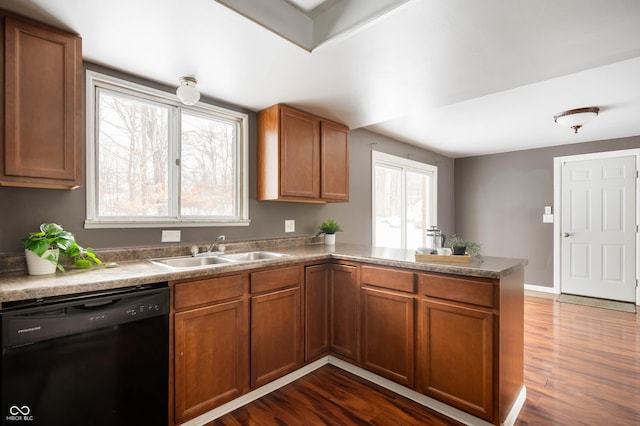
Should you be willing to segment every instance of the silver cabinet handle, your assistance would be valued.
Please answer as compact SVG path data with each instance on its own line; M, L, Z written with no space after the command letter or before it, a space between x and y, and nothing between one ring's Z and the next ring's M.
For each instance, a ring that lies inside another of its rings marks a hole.
M576 234L572 233L565 232L564 234L563 232L563 237L569 237L574 235Z

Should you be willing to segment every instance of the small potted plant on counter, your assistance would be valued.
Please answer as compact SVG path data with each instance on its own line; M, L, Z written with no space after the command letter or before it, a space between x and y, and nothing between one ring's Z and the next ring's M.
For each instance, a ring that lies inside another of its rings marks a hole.
M319 230L319 234L324 234L324 238L325 244L330 245L335 245L335 233L343 230L335 221L331 219L327 219L325 222L320 225Z
M64 268L59 262L60 254L73 260L73 264L77 267L82 268L86 268L94 264L99 264L102 262L96 256L93 249L80 247L75 240L74 234L64 230L60 225L53 223L42 223L39 231L30 233L29 236L21 240L24 247L29 275L42 275L55 273L56 269L65 272Z
M454 255L463 255L468 254L471 256L480 256L480 245L474 242L465 240L459 236L454 234L446 243L447 246L451 247Z

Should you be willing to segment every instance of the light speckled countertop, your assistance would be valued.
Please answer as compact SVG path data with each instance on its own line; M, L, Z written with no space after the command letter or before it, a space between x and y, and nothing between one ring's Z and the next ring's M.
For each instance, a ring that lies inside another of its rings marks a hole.
M30 276L23 272L8 272L0 274L0 305L12 301L32 299L134 286L179 279L198 278L219 274L263 267L326 260L332 258L431 272L446 273L467 276L499 279L526 265L527 260L495 257L485 257L481 260L473 260L470 264L424 263L415 261L415 251L364 246L339 243L335 246L328 246L321 243L314 244L287 246L271 244L267 250L289 254L287 257L229 264L219 264L193 269L176 269L156 264L148 260L117 260L119 266L111 268L103 266L84 270L72 269L64 273L58 272L54 275L38 276ZM228 252L238 251L265 250L264 246L257 248L247 245L227 248Z

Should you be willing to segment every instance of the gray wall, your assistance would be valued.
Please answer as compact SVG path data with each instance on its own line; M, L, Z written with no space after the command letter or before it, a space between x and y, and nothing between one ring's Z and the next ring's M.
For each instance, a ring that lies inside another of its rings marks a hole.
M546 205L553 206L553 157L636 148L640 147L640 136L627 138L568 145L563 146L465 158L455 160L455 230L464 238L480 243L484 255L526 258L529 262L525 272L525 284L553 287L553 224L542 224L542 215Z
M346 230L338 235L340 241L367 244L371 244L371 172L370 143L377 142L376 149L384 152L401 155L413 154L412 159L431 163L440 162L440 201L439 216L446 219L441 221L443 229L453 229L453 160L423 150L364 130L351 131L350 139L350 202L326 205L262 201L256 201L256 114L210 98L208 102L250 113L250 200L249 211L251 224L247 227L182 228L182 243L198 243L212 241L217 235L225 234L228 240L244 240L307 235L315 234L320 223L327 218L333 218ZM85 247L104 248L161 245L161 229L84 229L86 199L84 187L72 191L23 188L0 187L0 253L10 254L23 252L20 240L30 232L37 230L41 222L56 222L75 234L79 243ZM296 233L284 233L284 219L296 219ZM109 71L113 74L136 81L140 79ZM163 90L175 90L152 83L145 82ZM91 64L90 68L106 70Z
M372 201L371 192L372 179L371 160L371 151L374 150L425 163L438 166L438 226L445 234L450 235L454 229L454 160L398 141L369 131L360 129L350 132L350 203L330 205L325 206L326 217L332 217L344 226L345 231L337 235L337 239L362 244L371 245L372 241L371 231L372 227L371 206Z

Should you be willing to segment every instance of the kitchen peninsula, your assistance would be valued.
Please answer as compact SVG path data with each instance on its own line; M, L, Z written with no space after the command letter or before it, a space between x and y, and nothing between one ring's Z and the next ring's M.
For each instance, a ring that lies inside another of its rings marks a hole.
M46 277L31 277L18 272L0 274L0 301L4 306L16 300L35 299L168 281L172 293L170 367L170 424L200 424L241 402L249 394L289 381L328 362L367 378L468 424L513 424L524 399L523 370L523 301L525 260L489 257L466 264L428 263L416 262L412 251L341 244L334 246L315 244L286 245L282 240L226 244L226 251L270 250L288 254L284 257L190 269L169 268L143 259L125 261L126 255L102 252L103 261L118 261L119 267L70 272ZM209 340L219 347L233 348L233 356L220 363L209 362ZM192 381L210 377L210 382L196 389ZM198 328L207 323L206 341ZM155 251L148 258L160 256Z

